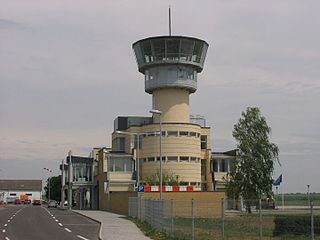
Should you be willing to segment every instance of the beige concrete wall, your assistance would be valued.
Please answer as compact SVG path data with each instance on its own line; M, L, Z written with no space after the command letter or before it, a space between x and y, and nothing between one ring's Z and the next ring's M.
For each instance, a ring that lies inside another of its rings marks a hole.
M115 213L127 215L128 213L128 201L129 197L135 197L137 196L137 192L113 192L108 195L107 194L103 194L102 198L102 202L99 202L101 207L99 210L101 210L113 212Z
M163 192L163 200L173 200L174 217L191 217L191 202L194 198L195 214L196 217L219 217L221 213L221 201L226 198L225 192ZM159 192L147 192L140 196L146 199L159 199Z
M178 157L183 156L194 157L198 160L189 162L181 161L182 162L174 161L167 161L163 162L163 169L164 173L172 174L174 176L178 175L179 181L188 182L196 182L200 183L201 179L201 165L199 160L201 155L200 142L200 137L201 127L193 124L167 124L162 125L162 130L167 132L170 131L176 131L195 132L197 136L162 136L162 156L168 157L169 156L176 156ZM142 138L141 145L142 147L140 151L141 175L141 179L143 179L147 176L159 172L159 168L160 162L155 159L160 156L160 147L159 136L147 136ZM157 124L143 126L140 132L152 132L159 131L159 125ZM155 162L143 162L147 158L154 158Z
M182 122L189 123L189 93L187 90L175 88L170 88L168 89L161 89L153 91L153 109L156 109L162 111L162 122ZM155 122L158 123L159 121L159 116L155 115Z

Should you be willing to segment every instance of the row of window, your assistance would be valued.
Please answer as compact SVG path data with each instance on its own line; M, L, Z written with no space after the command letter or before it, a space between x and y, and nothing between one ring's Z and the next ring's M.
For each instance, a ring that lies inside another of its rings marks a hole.
M201 159L193 156L163 156L162 159L163 162L199 162L200 160ZM160 157L149 157L147 158L142 158L141 160L144 162L155 162L160 161Z
M10 193L10 196L17 196L17 193ZM24 195L31 196L32 196L32 193L27 193Z
M177 71L173 71L173 69L170 73L170 77L174 78L172 79L189 80L196 80L196 71L188 70L190 69L181 69ZM159 74L158 71L154 70L153 71L149 70L146 70L145 73L145 80L147 81L157 79L159 78ZM170 69L169 70L170 72Z
M195 132L183 131L162 131L162 136L173 137L184 136L191 137L195 137L199 138L200 137L200 133ZM140 136L144 137L153 136L157 136L159 135L155 132L151 132L149 133L143 134Z

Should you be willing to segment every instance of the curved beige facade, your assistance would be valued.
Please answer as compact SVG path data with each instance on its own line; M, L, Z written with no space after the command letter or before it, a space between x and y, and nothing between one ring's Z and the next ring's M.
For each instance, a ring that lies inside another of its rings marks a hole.
M152 105L154 110L155 109L162 111L162 122L170 122L185 123L189 123L190 116L189 111L189 93L187 90L175 88L164 88L166 89L161 89L153 91L153 100ZM154 116L155 123L159 123L159 116Z
M177 177L180 182L184 182L188 184L200 185L201 181L201 159L202 153L200 144L201 144L200 138L202 130L200 126L195 124L173 123L163 123L162 128L163 133L162 140L163 173ZM160 148L159 135L154 134L155 132L159 132L159 124L150 124L139 127L131 127L127 132L143 133L140 141L141 147L139 152L140 168L140 177L142 181L148 176L159 173L160 161ZM134 148L134 136L127 135L125 143L126 149L128 153Z

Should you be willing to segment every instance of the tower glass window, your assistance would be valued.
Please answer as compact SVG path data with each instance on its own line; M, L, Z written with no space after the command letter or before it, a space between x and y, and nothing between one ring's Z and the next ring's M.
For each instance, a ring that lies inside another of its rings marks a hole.
M180 39L168 39L166 40L167 52L167 59L172 60L179 60L179 51L180 43Z
M161 38L160 39L156 39L152 41L153 45L155 60L160 61L164 60L165 58L165 39Z

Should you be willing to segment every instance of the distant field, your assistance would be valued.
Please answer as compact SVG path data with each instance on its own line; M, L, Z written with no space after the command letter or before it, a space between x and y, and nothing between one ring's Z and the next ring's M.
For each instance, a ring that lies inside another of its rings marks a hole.
M288 205L305 206L309 205L308 202L308 198L307 194L295 193L297 194L284 194L284 205ZM314 206L320 206L320 193L310 193L310 201L311 199L314 203ZM280 194L276 195L275 194L276 205L281 205L282 203L282 195Z

